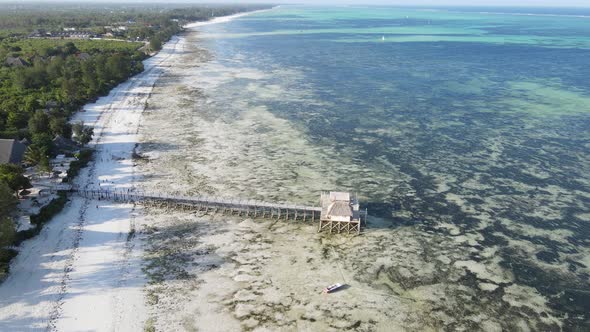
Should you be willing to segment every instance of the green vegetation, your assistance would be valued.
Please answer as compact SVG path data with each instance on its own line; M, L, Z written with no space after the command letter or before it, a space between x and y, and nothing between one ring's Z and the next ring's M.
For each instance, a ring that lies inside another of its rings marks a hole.
M15 208L18 202L11 189L5 182L0 182L0 279L1 281L8 269L8 263L14 256L15 252L7 247L13 244L15 240L15 236L16 232L12 221L9 216L10 214Z
M79 152L76 156L77 160L71 162L68 172L68 177L64 181L68 181L74 178L78 175L80 170L86 166L92 159L94 150L90 149L84 149Z
M109 40L69 39L49 39L35 38L12 37L8 38L0 39L1 43L0 55L4 60L7 55L21 55L25 56L37 53L42 56L50 56L57 55L58 50L63 50L69 52L85 52L94 54L103 52L112 53L114 52L129 53L133 52L144 44L140 42L127 42L115 40ZM75 49L71 48L73 42Z
M36 29L59 30L66 28L84 29L98 33L104 32L105 26L122 25L129 28L128 36L141 36L149 33L145 28L156 30L161 27L169 26L171 22L176 23L180 26L187 22L207 20L212 17L229 15L250 10L269 8L269 5L243 5L201 4L197 5L174 3L169 4L163 3L119 3L84 3L83 7L77 4L57 3L45 6L38 3L22 3L0 3L0 29L15 34L30 32Z
M18 193L20 190L30 188L31 186L29 179L24 176L24 169L18 165L10 164L0 164L0 183L6 185L14 194L15 192L15 197L18 197Z
M189 22L208 20L212 17L230 15L246 11L269 8L269 5L216 5L166 4L162 3L142 4L116 4L112 3L94 4L85 4L83 8L79 6L65 3L42 6L35 4L19 3L21 4L0 4L0 39L13 36L22 37L26 36L30 33L49 32L64 32L65 29L92 34L98 36L133 41L143 41L148 42L147 50L154 51L159 50L162 44L171 38L175 34L181 31L183 25ZM83 47L79 50L86 51Z
M0 250L5 247L10 245L13 243L15 231L11 221L8 215L14 210L17 205L18 201L13 194L12 190L4 183L0 182Z
M4 279L6 276L9 270L9 264L12 258L16 257L17 253L17 251L13 249L7 248L0 248L0 281ZM2 227L2 224L0 224L0 227Z
M20 231L15 234L12 244L16 246L24 241L33 237L37 235L41 230L44 224L51 220L53 217L63 210L68 200L66 192L59 192L58 197L54 199L48 204L41 209L38 214L30 216L30 223L35 226L25 231Z
M143 70L142 62L150 52L156 51L175 34L181 32L184 24L191 21L203 21L215 16L229 15L249 10L268 8L269 6L202 5L134 4L86 4L82 7L76 4L2 3L0 7L0 138L27 139L30 143L25 152L24 161L26 165L37 165L38 171L51 172L49 158L63 151L58 151L54 143L55 138L71 139L82 145L86 144L92 139L93 129L81 123L69 124L70 117L84 105L106 94L115 86ZM33 228L16 233L11 215L17 204L18 192L31 186L21 166L4 164L0 168L0 281L7 274L9 262L17 253L10 247L38 234L45 223L62 210L67 202L67 194L62 192L36 215L30 217ZM93 150L82 149L70 165L67 181L76 176L92 159ZM63 39L65 29L89 35L97 35L102 39Z
M34 139L35 135L47 134L52 138L58 135L69 139L72 134L72 128L67 122L70 116L83 105L94 100L99 96L107 94L111 88L143 70L142 61L146 55L136 50L142 44L111 41L74 41L66 42L40 39L20 40L9 40L0 42L0 57L25 60L26 66L5 66L0 68L0 138L23 138ZM52 150L50 144L44 152L48 153ZM47 43L55 43L50 49ZM94 47L90 48L88 43L93 43ZM81 48L87 51L82 53Z
M30 217L31 223L35 225L37 229L41 230L41 226L50 220L54 216L62 210L65 205L67 201L67 196L65 192L59 192L58 197L54 199L47 205L40 209L39 213Z
M72 131L74 135L74 139L80 143L82 144L86 144L91 140L94 133L94 132L92 127L85 126L83 122L77 122L79 123L75 123L72 127Z
M0 182L0 219L4 219L4 217L7 217L10 212L16 207L18 202L11 188L4 182ZM0 247L2 247L2 241L0 238Z
M186 22L206 20L214 16L228 15L249 10L264 8L269 6L220 5L212 6L205 5L155 4L85 4L84 8L71 4L59 4L43 5L30 3L14 4L0 4L0 138L26 138L30 140L36 135L41 134L70 138L73 130L67 121L81 106L106 94L115 86L143 70L142 60L146 58L146 53L158 50L175 34L179 33ZM45 36L48 31L63 32L65 28L88 32L108 39L84 39L28 38L29 34L36 37ZM45 147L36 145L29 153L27 161L37 165L46 157L55 154L50 145Z

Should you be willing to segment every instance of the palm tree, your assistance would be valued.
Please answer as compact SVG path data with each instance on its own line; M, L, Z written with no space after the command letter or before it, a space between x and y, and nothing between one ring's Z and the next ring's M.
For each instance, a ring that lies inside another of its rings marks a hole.
M37 166L40 171L48 173L50 176L52 170L46 148L33 145L27 147L24 157L23 157L25 162L34 166Z
M47 155L43 154L40 159L39 162L38 166L39 170L47 173L49 177L50 175L51 177L52 168L50 164L49 158Z
M26 150L23 158L25 162L26 163L32 165L36 165L42 160L43 156L46 156L46 149L38 146L33 145L29 145Z

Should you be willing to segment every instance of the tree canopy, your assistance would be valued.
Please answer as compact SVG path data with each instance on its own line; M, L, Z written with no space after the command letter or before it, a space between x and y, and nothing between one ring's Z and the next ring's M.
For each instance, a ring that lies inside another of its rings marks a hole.
M11 190L6 183L0 181L0 249L7 246L11 245L13 241L15 232L14 227L9 215L13 212L17 205L18 201Z
M0 164L0 181L9 187L13 191L17 193L20 190L24 189L31 188L31 184L28 178L24 176L24 172L23 168L17 165L11 164Z
M68 122L69 117L83 105L107 93L111 88L143 70L142 62L146 55L136 50L142 43L131 43L115 41L76 41L64 43L58 41L38 39L23 41L13 43L23 43L19 55L33 65L18 67L0 66L0 138L31 138L37 134L48 134L54 137L58 135L67 138L71 137L72 129ZM3 53L11 43L4 42L0 44L0 60ZM46 47L48 41L55 45L50 53ZM80 57L79 49L88 50L87 56ZM94 48L89 48L88 42L92 42ZM46 58L41 54L54 54ZM119 45L125 44L126 48Z
M16 6L10 3L0 4L0 29L9 30L16 33L20 31L30 31L41 28L48 29L61 29L65 27L72 27L80 29L91 29L98 31L105 26L121 23L126 23L137 28L163 25L169 22L183 23L193 21L203 21L215 16L229 15L249 10L269 8L269 5L206 4L158 3L124 3L118 4L114 2L108 3L85 3L82 8L79 4L67 3L55 3L47 4L22 2Z
M13 212L18 202L17 198L14 195L14 193L10 187L4 182L0 182L0 218L8 216L11 212Z

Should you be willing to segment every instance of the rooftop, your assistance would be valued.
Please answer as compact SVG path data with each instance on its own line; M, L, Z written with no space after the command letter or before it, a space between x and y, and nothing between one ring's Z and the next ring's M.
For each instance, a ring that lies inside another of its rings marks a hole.
M321 202L322 210L321 219L326 220L349 221L354 221L358 219L358 212L359 208L356 197L347 192L324 192L321 196Z
M19 164L21 163L27 146L14 139L0 139L0 163L8 163Z

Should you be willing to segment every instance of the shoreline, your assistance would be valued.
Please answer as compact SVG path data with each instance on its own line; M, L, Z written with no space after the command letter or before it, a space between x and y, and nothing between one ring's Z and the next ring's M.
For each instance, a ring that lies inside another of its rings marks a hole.
M44 226L39 235L22 243L19 248L19 254L12 260L10 274L0 286L0 329L18 329L80 330L90 326L98 330L120 329L125 330L143 330L147 315L146 301L143 291L146 280L141 268L143 264L142 234L136 234L134 226L144 218L140 209L128 204L117 204L72 197L63 210ZM70 121L82 121L96 130L93 140L89 145L95 149L94 160L82 170L74 182L77 186L126 189L132 187L140 175L136 173L132 153L139 141L138 133L146 105L155 84L176 54L184 49L185 41L182 36L174 35L158 53L143 61L145 70L113 88L107 96L100 97L96 102L84 106L85 112L77 112ZM234 15L204 22L196 26L225 22L240 16Z
M298 105L327 105L332 99L312 94L323 86L310 85L304 71L266 53L289 51L272 44L262 49L260 42L231 44L223 34L234 29L216 25L201 32L193 30L174 38L153 64L159 69L133 80L108 104L96 110L101 129L99 157L83 178L97 178L101 187L122 187L133 181L140 190L193 195L204 194L249 197L273 201L312 202L320 189L356 186L355 178L371 180L370 188L374 203L390 194L384 204L399 200L400 207L384 209L383 219L372 216L360 236L333 236L316 232L316 225L251 219L243 216L183 212L73 199L66 215L53 228L46 241L62 241L39 255L33 250L21 278L30 281L31 288L10 293L0 286L0 330L34 324L50 330L80 330L90 327L101 330L142 330L150 330L263 331L400 330L479 329L493 331L505 329L558 330L568 326L563 314L540 290L518 278L527 275L503 264L524 262L502 256L515 249L532 255L545 246L531 247L510 233L529 234L536 240L546 239L563 246L572 234L569 229L545 230L502 218L503 232L493 233L507 241L496 243L490 233L491 217L481 213L512 206L517 209L529 206L529 184L461 178L464 167L454 168L456 163L482 161L482 155L449 160L455 163L436 166L448 151L444 148L419 161L414 172L405 171L385 154L369 162L354 158L366 144L387 148L374 140L350 143L350 149L341 148L340 141L325 144L311 139L306 127L283 117L274 101L293 102L293 113ZM417 131L405 121L380 119L378 114L375 119L390 125L388 135L400 138L401 146L418 146L427 140L405 134ZM15 305L3 306L4 297L11 297L40 317L46 309L41 303L50 302L48 322L24 320ZM536 197L568 204L576 202L564 188L552 186ZM493 194L489 201L473 202L491 185L499 184L519 190ZM344 291L320 296L321 289L337 282L350 286ZM323 118L329 121L350 119L352 108ZM487 136L494 145L484 145L497 155L506 142ZM530 216L549 218L561 209L551 206ZM144 160L129 159L128 151L134 143ZM453 112L441 134L457 129ZM563 265L552 276L577 277ZM320 61L333 62L332 53L322 46ZM528 162L517 163L532 174L542 174ZM583 262L585 250L565 258ZM368 122L361 133L371 133L376 127ZM434 185L425 193L417 189L426 182ZM245 20L231 25L241 29L250 26ZM82 311L91 304L95 318ZM513 181L513 176L500 176L498 181ZM480 165L492 168L498 160ZM35 288L35 279L46 284ZM398 119L416 120L416 115ZM483 177L496 174L485 170Z
M225 23L236 19L242 17L252 15L258 13L266 12L275 9L281 6L273 6L272 8L256 10L252 11L237 13L232 15L216 17L210 20L206 21L201 21L189 23L183 26L183 28L188 29L193 29L197 27L214 24Z

